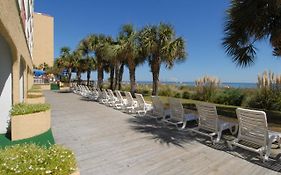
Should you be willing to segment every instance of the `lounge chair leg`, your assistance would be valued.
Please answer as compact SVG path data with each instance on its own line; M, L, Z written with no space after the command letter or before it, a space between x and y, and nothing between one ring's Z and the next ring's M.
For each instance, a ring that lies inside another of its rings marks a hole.
M238 131L238 125L235 126L229 129L232 135L235 135ZM234 127L234 131L233 129Z
M220 141L222 133L222 131L219 131L217 137L215 141L217 143Z
M213 140L215 139L211 136L211 141L214 146L216 142L216 140Z
M232 145L232 141L227 141L228 148L231 150L235 149L234 148Z
M185 122L184 120L182 127L178 129L182 130L185 129L185 128L187 124L186 120Z
M277 139L278 147L279 149L281 146L281 139L278 135L278 139L277 137L278 141Z
M267 155L264 155L264 152L261 150L259 151L260 157L262 160L264 164L266 161L267 159L268 161L268 159Z

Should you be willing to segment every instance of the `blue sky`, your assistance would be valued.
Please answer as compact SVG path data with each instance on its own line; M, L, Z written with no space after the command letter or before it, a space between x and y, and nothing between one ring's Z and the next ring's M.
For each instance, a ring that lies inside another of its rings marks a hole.
M223 27L225 16L225 11L229 5L230 0L211 1L209 0L146 0L86 0L35 0L35 11L45 13L55 17L55 58L59 55L60 47L67 46L74 49L82 38L92 33L102 33L116 37L122 24L130 23L134 24L137 28L150 24L157 24L161 22L166 22L173 25L178 36L183 36L186 42L188 56L185 62L180 64L176 64L172 70L168 70L163 66L160 73L160 80L165 81L193 81L205 75L209 75L218 77L224 82L256 82L257 78L257 74L269 69L276 73L280 73L281 63L281 58L272 56L272 51L267 40L261 42L257 44L257 59L255 65L247 68L238 68L225 53L221 45L221 41L223 37ZM137 67L136 76L137 81L148 81L152 80L151 72L147 64ZM124 80L128 80L128 70L125 70ZM96 79L96 73L93 73L91 78Z

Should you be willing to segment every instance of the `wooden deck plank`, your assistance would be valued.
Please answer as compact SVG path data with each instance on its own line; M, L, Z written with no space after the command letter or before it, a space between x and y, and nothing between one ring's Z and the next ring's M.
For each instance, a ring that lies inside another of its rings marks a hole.
M226 151L213 148L210 145L202 143L188 136L184 133L169 129L163 126L136 119L131 116L94 102L82 100L80 96L70 93L60 93L45 91L47 102L52 105L52 126L55 139L58 144L62 144L70 148L75 152L80 170L82 175L103 174L123 174L133 175L154 174L164 174L168 175L173 174L190 174L194 175L209 174L221 175L225 174L229 175L234 174L280 174L277 172L243 159L233 155ZM276 168L281 167L281 163L273 163Z

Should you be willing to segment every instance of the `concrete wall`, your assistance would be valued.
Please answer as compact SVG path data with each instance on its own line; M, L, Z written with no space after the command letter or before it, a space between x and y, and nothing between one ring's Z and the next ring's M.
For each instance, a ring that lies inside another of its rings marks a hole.
M33 58L33 62L35 66L39 66L41 64L46 63L50 66L53 66L54 62L54 18L50 16L43 14L38 13L34 13L34 35L33 40L34 38Z
M33 85L31 80L33 76L32 68L33 62L32 63L31 53L29 52L28 43L25 36L25 32L22 25L18 4L17 0L0 0L0 26L1 44L2 50L0 50L0 78L1 76L0 85L3 87L0 93L0 101L2 100L4 107L1 103L0 112L0 133L3 133L5 129L4 127L5 121L9 119L7 119L7 111L9 111L11 103L15 104L20 102L20 77L21 59L23 64L22 67L23 70L22 75L26 76L23 80L23 92L22 96L25 97L27 96L27 90ZM9 96L12 96L11 101L9 101ZM8 99L7 101L1 99ZM10 70L11 74L8 74ZM11 79L11 85L9 84ZM12 91L12 94L9 92Z
M13 104L18 103L19 101L19 78L20 62L20 58L23 58L26 64L27 69L25 70L29 69L32 70L32 66L33 64L30 52L29 51L27 41L25 37L25 32L22 25L20 16L19 15L19 11L17 1L12 0L10 1L0 1L0 34L2 35L9 45L12 53L13 64L12 77L13 83L12 81L13 91ZM32 71L26 76L31 77L32 77ZM28 87L32 85L27 85L27 81L24 86ZM27 94L27 89L26 87L25 90L25 94Z
M12 104L12 56L10 48L8 44L2 36L0 34L0 105L1 109L0 116L0 133L5 133L8 125L7 121L9 120L9 112L11 108Z

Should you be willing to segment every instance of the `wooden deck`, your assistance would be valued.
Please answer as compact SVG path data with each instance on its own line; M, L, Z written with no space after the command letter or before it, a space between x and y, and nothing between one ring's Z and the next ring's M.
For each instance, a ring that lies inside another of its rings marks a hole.
M234 174L249 175L251 174L260 175L280 174L281 170L281 162L272 160L264 164L257 158L257 155L238 149L234 151L229 151L224 143L212 145L207 138L196 136L191 136L185 132L180 132L171 128L166 127L150 119L143 119L134 117L120 112L95 102L83 100L80 96L70 93L60 93L45 91L47 102L52 105L52 126L55 139L57 144L62 144L70 148L75 152L79 166L82 175L95 175L99 174L106 175L123 174L127 175L160 174L164 175L185 174L199 175L203 174L228 175ZM280 154L280 149L273 150L276 157ZM227 135L223 138L230 139Z

